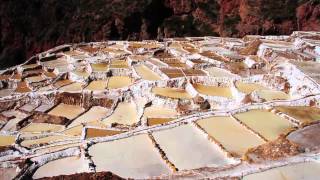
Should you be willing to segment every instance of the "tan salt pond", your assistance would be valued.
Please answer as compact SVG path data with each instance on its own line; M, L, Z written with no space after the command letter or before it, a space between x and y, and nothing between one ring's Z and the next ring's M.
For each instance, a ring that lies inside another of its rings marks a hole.
M53 124L43 123L31 123L29 124L25 127L18 131L21 132L56 132L60 131L64 129L64 126L62 125Z
M63 131L62 134L69 136L81 136L83 127L82 125L76 125L78 126L74 126Z
M188 92L187 94L186 90L177 88L167 88L159 87L155 87L153 88L152 89L152 93L156 94L154 95L159 95L159 96L172 98L177 99L191 99L192 97Z
M76 147L82 145L79 143L69 143L71 144L55 145L50 147L46 147L35 150L35 153L47 153L60 151L68 148Z
M90 73L85 70L77 70L73 71L73 73L84 78L86 78L90 76Z
M194 169L194 168L207 167L223 166L229 163L222 152L218 148L218 147L208 140L205 135L201 134L200 130L198 130L190 124L186 125L181 125L181 126L166 130L154 132L153 134L154 138L161 148L165 153L167 157L179 170Z
M144 65L139 65L135 67L135 69L140 77L145 80L155 81L157 80L161 80L161 77L150 69Z
M70 91L68 92L73 91L82 91L83 87L83 84L78 82L75 83L73 83L62 87L58 90L66 91Z
M83 114L72 122L68 127L71 127L79 125L83 123L88 123L88 122L101 120L102 118L106 117L106 116L109 111L109 109L103 107L97 106L93 106L90 110Z
M171 117L171 118L179 116L175 108L169 108L158 105L154 105L146 108L145 108L143 116L147 117L148 118L155 118L153 117L162 118L166 118Z
M128 69L129 67L128 62L123 60L113 60L112 62L111 60L110 68L124 68Z
M235 78L238 76L234 74L233 74L230 72L220 68L215 67L212 67L205 69L209 74L212 77L222 77Z
M271 90L261 90L257 91L258 96L266 100L266 101L279 100L285 100L290 99L290 96L287 94L281 91Z
M315 107L296 106L278 106L280 107L276 107L275 109L292 117L298 120L302 123L308 123L320 120L320 109Z
M80 157L72 156L73 157L69 157L63 158L48 162L36 170L36 171L33 175L32 179L37 179L46 177L50 177L62 175L68 175L77 173L86 172L89 170L87 168L88 166L84 159Z
M110 171L124 178L147 179L153 176L158 176L162 174L166 174L171 173L171 171L161 158L161 157L152 143L151 139L145 134L134 136L128 138L107 142L95 144L89 148L89 153L96 167L96 172L106 171Z
M250 110L250 111L242 113L237 114L233 115L249 127L251 128L260 134L268 140L275 140L280 134L285 133L293 127L293 124L292 124L287 120L266 110Z
M0 147L7 146L9 146L15 143L15 139L16 137L14 136L0 135Z
M65 117L71 120L72 119L73 119L85 111L82 107L74 105L70 105L61 103L60 104L50 111L48 114L58 116Z
M132 84L133 84L134 80L134 79L131 78L126 76L114 76L110 78L108 82L108 86L107 84L108 89L114 89L126 87Z
M50 144L52 142L65 140L68 137L61 135L54 135L50 136L44 137L38 139L26 140L22 141L21 144L22 146L30 148L31 147L35 145L41 145Z
M234 119L230 117L210 117L212 118L203 119L196 122L201 127L211 136L222 144L229 152L238 157L244 155L246 151L250 148L255 147L266 142L260 138L256 135L249 131L238 122Z
M199 84L193 84L194 88L201 94L202 94L210 96L219 96L229 98L233 98L231 90L229 87L222 87L210 86Z
M251 93L256 90L264 90L269 89L259 84L255 83L244 83L240 81L237 81L236 84L237 89L241 92L244 93L248 94Z
M314 162L302 162L304 163L293 164L275 168L266 171L248 175L243 178L243 180L258 180L256 179L263 180L314 180L319 178L320 174L320 163Z
M126 125L131 125L139 121L138 120L137 108L134 102L120 102L114 111L112 115L111 115L102 121L107 125L111 125L113 123L125 124Z
M93 72L106 72L108 69L108 64L106 63L98 63L94 64L91 64L91 65Z
M98 80L94 81L90 82L90 83L85 89L93 91L101 91L106 89L107 87L107 81L105 80Z

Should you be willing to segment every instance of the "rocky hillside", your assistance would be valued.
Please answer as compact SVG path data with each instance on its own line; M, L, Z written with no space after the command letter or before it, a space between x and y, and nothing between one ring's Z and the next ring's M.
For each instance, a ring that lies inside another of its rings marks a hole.
M87 41L98 41L110 39L127 39L132 40L151 39L178 36L201 36L208 35L241 37L247 34L277 35L282 34L289 34L295 30L320 30L320 0L99 0L95 1L81 0L70 0L66 1L54 0L3 0L0 4L0 69L23 62L34 53L40 52L60 44Z

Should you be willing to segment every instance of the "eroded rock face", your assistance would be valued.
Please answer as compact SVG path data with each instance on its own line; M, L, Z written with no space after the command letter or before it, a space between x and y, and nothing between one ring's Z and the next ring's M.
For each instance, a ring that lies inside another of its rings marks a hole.
M129 39L133 40L183 36L202 36L207 35L240 37L246 34L259 34L266 35L289 34L294 30L320 30L320 6L319 1L278 0L272 2L264 0L161 0L117 1L113 0L93 1L74 0L66 2L54 0L44 1L22 1L15 0L2 2L0 6L1 39L0 48L0 67L3 68L21 63L32 55L61 44L87 41L100 41L108 39Z

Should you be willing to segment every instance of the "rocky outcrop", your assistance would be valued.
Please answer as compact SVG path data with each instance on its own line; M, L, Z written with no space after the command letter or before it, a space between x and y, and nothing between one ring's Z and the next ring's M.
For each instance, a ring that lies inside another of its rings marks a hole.
M87 41L101 41L109 39L126 39L135 40L182 36L202 36L206 35L239 37L249 34L273 35L288 34L295 30L320 30L320 0L279 0L271 2L267 0L154 0L124 1L108 0L94 1L74 0L66 1L48 0L44 1L36 0L14 0L10 1L3 1L0 5L0 69L21 63L32 55L61 44Z

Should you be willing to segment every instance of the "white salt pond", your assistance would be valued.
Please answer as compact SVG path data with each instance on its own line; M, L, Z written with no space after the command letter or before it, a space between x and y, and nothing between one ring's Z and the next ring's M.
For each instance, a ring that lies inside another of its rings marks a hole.
M148 179L150 177L154 176L158 176L162 174L167 174L171 172L169 168L161 158L160 154L157 151L148 135L144 134L122 139L109 142L99 143L94 145L89 148L89 152L96 167L96 172L106 171L110 171L124 178Z
M62 175L68 175L77 173L86 172L88 171L88 166L86 162L80 157L72 156L74 157L69 157L51 161L37 169L32 178L37 179L46 177L50 177Z
M219 147L212 142L208 140L205 135L201 134L200 130L198 130L190 124L188 125L183 125L171 129L155 132L153 134L154 138L161 148L165 153L168 158L179 170L183 170L192 169L203 167L212 167L221 166L225 165L229 163L224 154L218 149Z

